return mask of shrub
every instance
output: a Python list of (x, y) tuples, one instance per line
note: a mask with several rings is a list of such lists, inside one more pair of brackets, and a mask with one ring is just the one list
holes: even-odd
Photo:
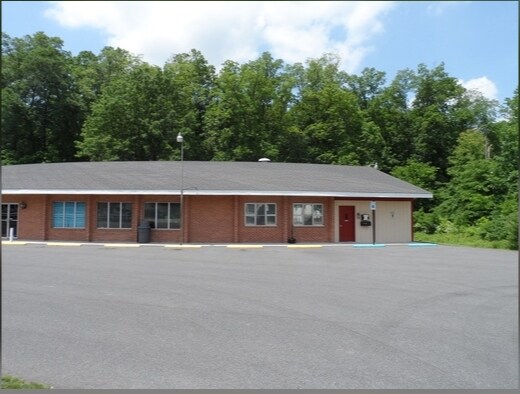
[(420, 232), (427, 234), (434, 234), (439, 224), (439, 219), (437, 215), (433, 213), (426, 213), (421, 210), (414, 212), (414, 230)]
[(439, 223), (436, 228), (436, 233), (440, 233), (449, 234), (458, 232), (458, 229), (456, 225), (448, 219), (446, 218), (441, 218)]
[(52, 387), (38, 383), (32, 382), (26, 382), (16, 377), (6, 375), (1, 377), (1, 388), (4, 389), (48, 389)]

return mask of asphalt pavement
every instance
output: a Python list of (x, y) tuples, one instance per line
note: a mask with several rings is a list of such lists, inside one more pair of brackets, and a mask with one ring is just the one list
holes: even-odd
[(518, 338), (518, 252), (443, 246), (416, 248), (401, 246), (368, 249), (338, 246), (311, 248), (263, 247), (206, 247), (194, 248), (75, 246), (26, 244), (2, 246), (2, 372), (64, 389), (380, 389), (514, 389), (519, 387)]

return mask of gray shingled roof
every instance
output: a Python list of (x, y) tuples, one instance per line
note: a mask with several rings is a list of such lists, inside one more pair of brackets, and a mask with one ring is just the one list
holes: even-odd
[[(193, 195), (300, 195), (350, 197), (377, 197), (432, 198), (431, 193), (401, 180), (369, 167), (265, 162), (211, 162), (183, 161), (183, 194)], [(179, 194), (181, 187), (181, 162), (170, 161), (146, 162), (100, 162), (54, 163), (14, 165), (2, 167), (2, 194)]]

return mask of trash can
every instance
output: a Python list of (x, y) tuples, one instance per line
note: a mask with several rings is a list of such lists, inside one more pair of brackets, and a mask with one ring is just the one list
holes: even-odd
[(150, 242), (151, 226), (149, 221), (142, 221), (138, 228), (138, 243), (146, 243)]

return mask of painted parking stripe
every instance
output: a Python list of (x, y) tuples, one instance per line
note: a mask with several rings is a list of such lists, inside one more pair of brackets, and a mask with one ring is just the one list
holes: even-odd
[(46, 245), (49, 246), (80, 246), (83, 244), (81, 243), (62, 242), (47, 242)]
[(26, 245), (27, 243), (28, 242), (16, 241), (2, 241), (2, 245)]
[(246, 244), (242, 245), (226, 245), (227, 248), (237, 248), (244, 249), (246, 248), (251, 249), (258, 248), (262, 248), (265, 246), (263, 245), (249, 245)]
[(115, 243), (113, 244), (105, 244), (102, 246), (109, 247), (119, 248), (126, 247), (137, 248), (141, 246), (142, 245), (136, 244), (119, 244)]
[(162, 245), (166, 248), (186, 249), (193, 249), (200, 248), (203, 246), (201, 245), (189, 245), (171, 244), (165, 244), (167, 245)]
[(387, 245), (383, 244), (356, 244), (352, 246), (355, 248), (379, 248), (384, 247)]

